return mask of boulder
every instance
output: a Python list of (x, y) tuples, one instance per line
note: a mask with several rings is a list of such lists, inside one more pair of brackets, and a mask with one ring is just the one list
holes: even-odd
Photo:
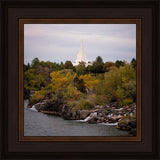
[[(118, 128), (122, 130), (131, 131), (131, 129), (133, 133), (134, 131), (136, 128), (136, 120), (132, 120), (128, 119), (127, 120), (123, 120), (123, 119), (122, 117), (123, 122), (122, 123), (120, 119), (118, 122)], [(136, 135), (135, 134), (135, 133), (132, 134)]]
[(97, 116), (100, 117), (106, 117), (108, 115), (108, 111), (104, 109), (101, 109), (97, 111)]
[(79, 117), (82, 121), (83, 120), (90, 115), (90, 111), (88, 110), (80, 110), (79, 113)]
[(62, 117), (65, 119), (70, 119), (72, 116), (71, 107), (65, 104), (64, 104), (62, 108), (62, 112), (60, 113), (62, 113)]
[(98, 118), (96, 116), (92, 116), (92, 118), (91, 116), (87, 122), (93, 124), (97, 123)]
[(33, 105), (29, 104), (28, 103), (27, 108), (32, 108)]
[(71, 115), (70, 119), (72, 120), (76, 120), (77, 114), (76, 116), (76, 111), (72, 111), (71, 109)]
[(60, 102), (62, 101), (56, 100), (44, 100), (40, 103), (35, 104), (35, 108), (39, 111), (51, 111), (60, 112), (61, 113), (63, 105), (64, 104)]
[(115, 119), (109, 118), (108, 121), (108, 123), (115, 123), (117, 121)]
[(79, 120), (80, 118), (80, 110), (77, 110), (76, 113), (76, 119)]
[(114, 116), (109, 119), (111, 119), (115, 121), (117, 121), (123, 117), (124, 116), (119, 116), (121, 115), (117, 116)]
[(35, 107), (38, 111), (42, 111), (46, 110), (46, 103), (38, 103), (34, 105)]

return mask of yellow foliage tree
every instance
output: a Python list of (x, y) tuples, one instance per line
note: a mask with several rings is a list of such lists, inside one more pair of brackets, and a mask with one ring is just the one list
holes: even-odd
[(91, 90), (95, 87), (94, 86), (98, 84), (99, 82), (98, 78), (97, 80), (96, 77), (91, 76), (91, 74), (84, 74), (86, 75), (81, 75), (79, 78), (79, 79), (83, 79), (86, 87)]
[(56, 72), (52, 72), (50, 75), (52, 79), (52, 86), (53, 88), (52, 89), (56, 92), (54, 93), (61, 94), (66, 98), (73, 98), (75, 95), (75, 99), (77, 96), (77, 94), (78, 96), (80, 92), (77, 90), (78, 89), (74, 87), (73, 81), (76, 75), (77, 74), (72, 75), (69, 71), (66, 75), (62, 74), (58, 71)]

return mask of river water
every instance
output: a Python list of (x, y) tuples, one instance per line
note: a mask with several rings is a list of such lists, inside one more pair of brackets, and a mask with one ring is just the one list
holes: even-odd
[(26, 107), (28, 103), (28, 100), (24, 100), (24, 136), (129, 136), (129, 133), (126, 131), (117, 130), (115, 125), (97, 124), (89, 124), (87, 123), (74, 120), (65, 120), (60, 117), (59, 117), (52, 115), (44, 114), (40, 112), (38, 112), (33, 108), (31, 109)]

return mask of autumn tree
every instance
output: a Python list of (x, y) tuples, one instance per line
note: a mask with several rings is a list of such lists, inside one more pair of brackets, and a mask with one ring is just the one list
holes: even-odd
[(91, 74), (87, 74), (79, 76), (79, 79), (83, 79), (85, 85), (89, 90), (93, 90), (95, 88), (95, 84), (96, 86), (99, 82), (98, 78), (97, 80), (95, 76), (91, 76)]
[(24, 86), (26, 89), (27, 90), (33, 91), (38, 90), (39, 90), (46, 85), (46, 83), (42, 75), (40, 74), (36, 74), (35, 69), (31, 69), (27, 70), (24, 74)]
[(115, 67), (116, 66), (111, 67), (110, 71), (105, 73), (105, 86), (104, 84), (106, 95), (107, 95), (109, 100), (112, 101), (116, 101), (120, 104), (118, 105), (123, 105), (123, 101), (127, 99), (128, 98), (132, 100), (133, 101), (135, 100), (136, 90), (136, 73), (132, 66), (132, 65), (127, 64), (124, 66), (119, 68)]
[(104, 65), (104, 71), (107, 72), (109, 71), (112, 66), (115, 66), (114, 62), (106, 62)]
[(52, 79), (52, 82), (50, 86), (51, 88), (51, 90), (55, 92), (57, 96), (64, 96), (66, 98), (71, 98), (78, 97), (79, 93), (79, 92), (76, 87), (75, 87), (73, 82), (75, 77), (76, 77), (76, 74), (72, 75), (69, 71), (66, 75), (60, 73), (60, 71), (56, 71), (58, 72), (52, 72), (50, 75)]

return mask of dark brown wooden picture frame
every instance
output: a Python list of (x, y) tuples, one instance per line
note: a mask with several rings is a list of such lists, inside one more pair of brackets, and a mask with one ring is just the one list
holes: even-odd
[[(19, 141), (141, 141), (141, 19), (19, 19)], [(133, 137), (75, 137), (77, 136), (71, 137), (62, 137), (57, 135), (56, 137), (38, 137), (24, 136), (23, 130), (24, 121), (23, 96), (23, 70), (24, 41), (24, 24), (136, 24), (136, 39), (137, 69), (137, 136)]]
[[(54, 0), (48, 1), (43, 0), (39, 2), (35, 0), (31, 1), (27, 0), (21, 1), (9, 1), (5, 0), (1, 2), (1, 50), (0, 57), (1, 63), (0, 71), (1, 75), (0, 88), (1, 88), (0, 97), (1, 128), (0, 137), (1, 159), (84, 159), (125, 159), (159, 159), (159, 126), (160, 122), (159, 113), (159, 61), (159, 24), (160, 12), (159, 8), (160, 4), (158, 0), (128, 1), (130, 0), (116, 1), (117, 0), (109, 1), (104, 0), (100, 1), (96, 0), (92, 1), (74, 0), (76, 1), (63, 1), (59, 2)], [(138, 65), (141, 69), (137, 73), (139, 78), (137, 79), (138, 83), (137, 89), (138, 93), (141, 97), (138, 102), (141, 107), (138, 114), (139, 120), (139, 133), (135, 140), (114, 139), (115, 137), (105, 140), (100, 138), (95, 141), (91, 138), (81, 139), (44, 139), (26, 139), (23, 136), (22, 119), (23, 112), (19, 107), (22, 103), (22, 87), (23, 83), (22, 78), (22, 73), (23, 69), (22, 64), (22, 50), (21, 45), (23, 41), (19, 35), (21, 31), (18, 25), (22, 25), (27, 19), (29, 23), (32, 19), (38, 19), (39, 23), (43, 18), (45, 22), (50, 20), (48, 19), (60, 19), (60, 22), (76, 20), (79, 21), (83, 19), (85, 21), (93, 19), (94, 22), (106, 19), (113, 21), (113, 19), (125, 20), (132, 19), (131, 21), (135, 20), (141, 30), (137, 35), (141, 35), (137, 44), (137, 51), (142, 54), (137, 54), (139, 60)], [(19, 131), (19, 123), (21, 127)]]

